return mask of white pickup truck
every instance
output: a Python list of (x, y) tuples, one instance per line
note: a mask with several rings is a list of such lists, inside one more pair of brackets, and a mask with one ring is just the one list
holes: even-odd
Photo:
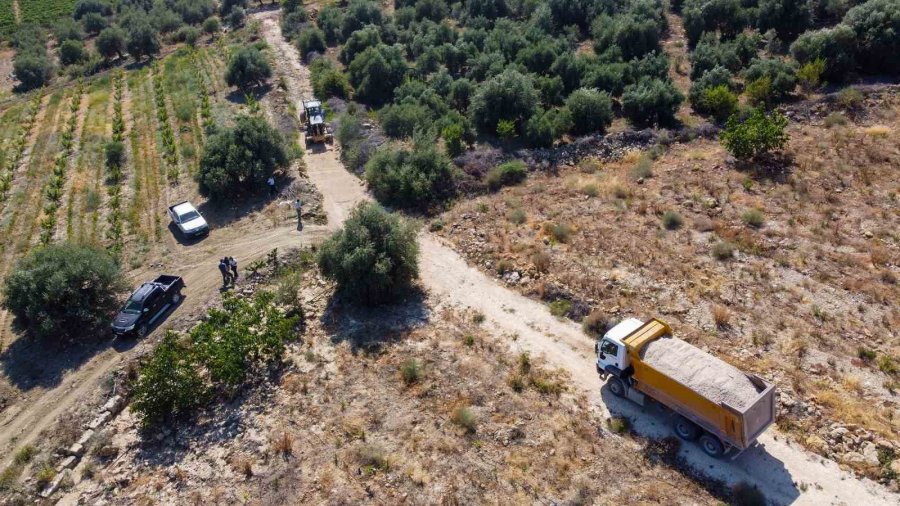
[(168, 210), (170, 217), (185, 238), (196, 238), (209, 234), (209, 227), (206, 221), (196, 208), (189, 201), (185, 201), (169, 207)]

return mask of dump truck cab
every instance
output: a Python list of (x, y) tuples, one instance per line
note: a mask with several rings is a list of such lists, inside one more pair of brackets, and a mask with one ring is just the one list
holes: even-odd
[(622, 376), (625, 371), (629, 370), (630, 360), (626, 346), (623, 340), (644, 324), (636, 318), (630, 318), (621, 322), (608, 331), (595, 345), (595, 350), (597, 357), (597, 373), (603, 376), (610, 374), (617, 377)]

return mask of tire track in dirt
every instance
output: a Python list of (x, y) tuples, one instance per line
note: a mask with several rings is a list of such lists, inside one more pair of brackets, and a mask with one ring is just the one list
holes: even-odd
[[(577, 389), (586, 394), (599, 415), (607, 417), (612, 413), (630, 418), (637, 433), (654, 438), (673, 436), (668, 420), (654, 411), (612, 396), (603, 389), (594, 369), (593, 341), (584, 335), (574, 322), (555, 319), (545, 306), (508, 289), (466, 263), (460, 255), (428, 232), (420, 235), (420, 278), (432, 298), (442, 304), (475, 308), (486, 315), (488, 325), (497, 333), (515, 336), (510, 343), (511, 349), (543, 356), (549, 364), (568, 372)], [(760, 438), (760, 446), (747, 451), (734, 461), (720, 461), (709, 458), (693, 445), (683, 445), (680, 455), (688, 465), (703, 474), (731, 485), (744, 481), (764, 491), (768, 500), (778, 504), (896, 504), (897, 497), (878, 484), (843, 471), (834, 462), (825, 460), (787, 442), (772, 428)], [(368, 198), (359, 180), (343, 168), (335, 150), (305, 151), (310, 177), (322, 194), (331, 227), (340, 224), (355, 204)], [(310, 92), (308, 69), (301, 64), (296, 49), (282, 38), (277, 11), (255, 15), (261, 22), (261, 34), (275, 51), (277, 71), (285, 78), (289, 95), (295, 100)]]

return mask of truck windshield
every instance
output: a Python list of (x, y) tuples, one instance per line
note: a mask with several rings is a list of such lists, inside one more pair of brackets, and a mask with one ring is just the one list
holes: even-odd
[(122, 311), (122, 312), (130, 314), (139, 314), (142, 309), (142, 305), (140, 302), (130, 299), (129, 299)]
[(200, 217), (199, 213), (196, 211), (191, 210), (193, 211), (189, 211), (181, 216), (181, 221), (184, 222), (188, 222)]

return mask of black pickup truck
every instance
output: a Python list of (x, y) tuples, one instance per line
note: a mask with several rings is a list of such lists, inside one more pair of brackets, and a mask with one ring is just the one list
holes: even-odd
[(179, 276), (161, 275), (154, 280), (143, 284), (133, 293), (115, 318), (112, 324), (112, 329), (115, 334), (120, 335), (133, 334), (140, 338), (146, 336), (153, 323), (171, 307), (179, 304), (182, 298), (181, 290), (185, 287), (183, 279)]

